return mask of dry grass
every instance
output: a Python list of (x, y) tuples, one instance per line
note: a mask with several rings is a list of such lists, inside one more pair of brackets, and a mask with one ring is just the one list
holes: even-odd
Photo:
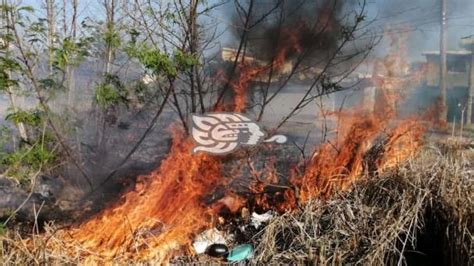
[[(297, 212), (285, 214), (273, 220), (255, 240), (258, 243), (254, 263), (307, 263), (321, 265), (359, 264), (364, 265), (402, 265), (408, 261), (416, 265), (430, 264), (430, 260), (446, 265), (468, 265), (473, 263), (473, 238), (474, 192), (473, 188), (474, 174), (474, 161), (469, 154), (452, 145), (443, 145), (442, 148), (427, 148), (418, 157), (395, 170), (380, 177), (371, 177), (357, 183), (350, 192), (341, 194), (326, 202), (313, 201)], [(437, 254), (427, 254), (422, 250), (427, 243), (438, 247)]]
[[(446, 144), (439, 147), (427, 147), (417, 158), (382, 176), (367, 177), (353, 186), (351, 190), (334, 196), (331, 200), (324, 202), (315, 200), (295, 211), (276, 217), (259, 233), (252, 240), (256, 248), (255, 255), (251, 262), (257, 264), (302, 264), (333, 265), (350, 264), (373, 265), (398, 265), (414, 259), (424, 261), (430, 256), (422, 246), (433, 241), (439, 246), (444, 265), (465, 265), (473, 263), (473, 244), (474, 192), (473, 188), (474, 172), (474, 151), (469, 152), (459, 145)], [(56, 238), (54, 230), (55, 225), (45, 227), (46, 232), (25, 238), (17, 230), (11, 229), (0, 238), (0, 262), (6, 265), (45, 264), (89, 264), (82, 260), (84, 252), (79, 246), (65, 249), (61, 240)], [(118, 259), (114, 262), (122, 264), (131, 262)], [(69, 252), (56, 252), (61, 249)], [(186, 261), (194, 261), (191, 257)]]

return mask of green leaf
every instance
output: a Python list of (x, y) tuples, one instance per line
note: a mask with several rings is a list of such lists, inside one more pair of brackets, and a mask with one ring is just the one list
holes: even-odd
[(43, 113), (37, 110), (27, 110), (29, 111), (22, 110), (18, 110), (15, 112), (11, 112), (6, 115), (5, 120), (10, 121), (16, 124), (23, 123), (30, 126), (36, 127), (43, 124), (44, 121), (44, 117)]
[(1, 70), (0, 71), (0, 91), (6, 91), (10, 88), (14, 86), (18, 85), (18, 81), (10, 79), (9, 78), (8, 74)]
[(5, 236), (7, 234), (7, 230), (6, 226), (2, 223), (0, 223), (0, 236)]
[(23, 7), (19, 7), (18, 10), (19, 11), (24, 11), (33, 13), (34, 12), (34, 8), (31, 6), (21, 6)]
[(89, 43), (87, 39), (81, 39), (78, 43), (74, 42), (71, 38), (64, 38), (61, 43), (60, 47), (55, 49), (55, 53), (54, 66), (64, 71), (66, 67), (72, 65), (77, 65), (81, 63), (84, 57), (88, 55), (88, 49)]
[(104, 34), (104, 40), (107, 45), (112, 48), (116, 48), (120, 47), (121, 43), (121, 39), (120, 36), (117, 31), (116, 31), (112, 28), (113, 29), (108, 29)]
[(120, 103), (122, 99), (121, 95), (119, 93), (114, 87), (113, 85), (109, 84), (102, 84), (97, 87), (95, 93), (95, 100), (99, 106), (105, 109), (109, 108), (109, 107)]
[(176, 67), (175, 62), (172, 61), (168, 55), (160, 51), (159, 49), (151, 48), (144, 46), (136, 47), (138, 46), (130, 46), (126, 50), (130, 56), (135, 57), (144, 65), (144, 67), (151, 71), (156, 75), (163, 75), (167, 77), (176, 77), (178, 74), (178, 70)]
[(176, 50), (175, 53), (174, 58), (177, 68), (184, 71), (184, 70), (188, 70), (195, 66), (199, 64), (199, 62), (193, 55), (189, 54), (186, 53), (180, 50)]
[(17, 179), (18, 181), (23, 182), (30, 182), (29, 178), (30, 178), (33, 173), (40, 171), (44, 168), (51, 166), (55, 163), (57, 163), (58, 158), (56, 153), (48, 148), (40, 139), (30, 147), (24, 146), (20, 148), (14, 152), (4, 155), (0, 161), (0, 166), (7, 168), (6, 174)]

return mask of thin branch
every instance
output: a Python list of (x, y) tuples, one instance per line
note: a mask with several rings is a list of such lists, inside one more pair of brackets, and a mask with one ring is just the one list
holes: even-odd
[(129, 152), (124, 158), (106, 178), (96, 187), (91, 191), (91, 193), (95, 191), (99, 188), (106, 184), (117, 172), (129, 159), (138, 149), (148, 135), (154, 128), (161, 114), (162, 113), (170, 95), (173, 90), (174, 84), (174, 80), (169, 80), (169, 87), (163, 100), (158, 110), (152, 119), (149, 125), (143, 134), (137, 142)]

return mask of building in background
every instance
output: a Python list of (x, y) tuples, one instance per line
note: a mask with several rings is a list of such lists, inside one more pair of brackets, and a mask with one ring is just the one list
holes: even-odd
[[(460, 50), (456, 51), (447, 51), (447, 61), (448, 79), (447, 83), (450, 88), (458, 87), (462, 87), (466, 88), (469, 87), (470, 73), (471, 64), (472, 58), (472, 52), (465, 50)], [(423, 52), (423, 54), (426, 58), (426, 85), (430, 87), (439, 87), (440, 77), (440, 55), (439, 51), (431, 51), (427, 52)]]
[[(451, 121), (460, 119), (463, 114), (465, 123), (470, 124), (474, 123), (472, 114), (473, 106), (472, 98), (474, 95), (474, 39), (470, 39), (461, 41), (462, 49), (454, 51), (447, 51), (447, 65), (448, 75), (447, 79), (448, 91), (447, 96), (448, 118)], [(429, 51), (422, 54), (426, 57), (426, 71), (424, 85), (429, 89), (438, 89), (440, 80), (440, 55), (439, 51)]]
[(468, 94), (467, 107), (467, 119), (469, 124), (470, 124), (474, 123), (473, 113), (474, 105), (474, 52), (474, 36), (469, 36), (471, 37), (465, 38), (461, 41), (461, 45), (472, 53), (470, 68), (470, 84)]

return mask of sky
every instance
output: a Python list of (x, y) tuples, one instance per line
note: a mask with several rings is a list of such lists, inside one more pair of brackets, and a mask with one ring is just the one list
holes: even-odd
[[(422, 60), (423, 56), (421, 55), (423, 51), (439, 49), (439, 32), (440, 8), (441, 0), (367, 0), (368, 4), (368, 20), (374, 20), (373, 26), (375, 31), (382, 34), (387, 25), (392, 25), (392, 32), (403, 34), (409, 34), (409, 54), (412, 60)], [(448, 29), (449, 49), (452, 50), (460, 49), (459, 44), (462, 37), (469, 36), (474, 34), (474, 0), (448, 0)], [(79, 18), (92, 17), (97, 18), (98, 14), (103, 13), (98, 0), (79, 0)], [(221, 12), (211, 15), (219, 21), (224, 32), (230, 27), (229, 12)], [(32, 5), (36, 9), (40, 9), (44, 0), (23, 0), (24, 5)], [(234, 8), (233, 4), (222, 7), (223, 8)], [(222, 0), (209, 0), (209, 2), (218, 1)], [(404, 26), (409, 25), (409, 30)], [(40, 14), (45, 12), (41, 10)]]
[[(441, 0), (367, 0), (367, 21), (371, 21), (372, 30), (381, 35), (388, 26), (393, 28), (390, 30), (396, 34), (408, 35), (408, 53), (411, 61), (422, 61), (425, 59), (421, 52), (428, 51), (439, 50), (440, 34)], [(461, 49), (460, 44), (461, 38), (474, 35), (474, 0), (448, 0), (448, 49), (453, 50)], [(228, 17), (228, 12), (221, 12), (222, 14), (215, 15), (219, 21), (230, 24)], [(224, 8), (234, 8), (232, 4)], [(343, 0), (346, 1), (361, 1), (359, 0)], [(382, 44), (379, 49), (385, 49)]]
[[(403, 29), (403, 25), (409, 25), (411, 29), (409, 33), (409, 51), (412, 58), (420, 59), (422, 51), (433, 50), (439, 50), (440, 18), (440, 12), (441, 0), (372, 0), (370, 11), (370, 15), (375, 17), (379, 21), (379, 26), (386, 25), (392, 25)], [(474, 0), (448, 0), (448, 49), (453, 50), (460, 49), (460, 41), (462, 37), (470, 36), (474, 34)]]

